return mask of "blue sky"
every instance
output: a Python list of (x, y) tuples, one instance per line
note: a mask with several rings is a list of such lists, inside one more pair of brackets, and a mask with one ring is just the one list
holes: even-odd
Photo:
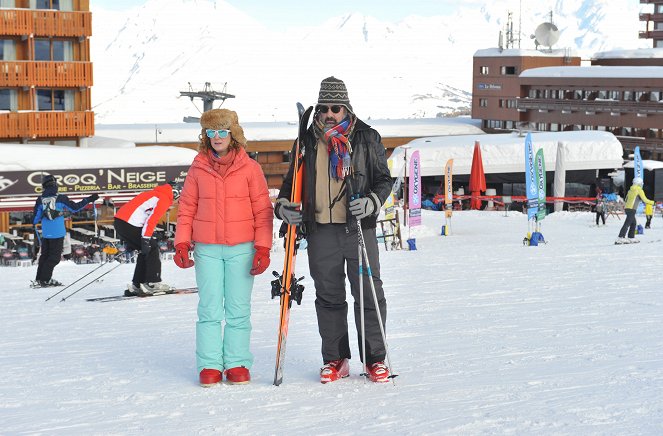
[[(359, 12), (386, 21), (397, 21), (411, 15), (429, 16), (434, 15), (446, 15), (459, 4), (456, 0), (416, 0), (396, 1), (374, 0), (335, 0), (317, 4), (308, 0), (289, 0), (285, 1), (263, 0), (225, 0), (230, 4), (263, 23), (267, 27), (277, 30), (293, 25), (317, 24), (325, 21), (327, 17), (333, 17), (348, 12)], [(92, 6), (100, 6), (110, 10), (126, 10), (143, 4), (147, 0), (90, 0)]]

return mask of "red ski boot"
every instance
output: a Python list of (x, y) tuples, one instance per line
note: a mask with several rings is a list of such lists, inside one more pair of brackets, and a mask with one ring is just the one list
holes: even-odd
[(321, 368), (320, 375), (320, 380), (322, 384), (326, 383), (333, 382), (342, 378), (345, 378), (349, 376), (349, 362), (347, 358), (328, 362)]
[(389, 382), (389, 376), (390, 376), (388, 367), (381, 361), (367, 366), (368, 375), (369, 379), (374, 382), (379, 383)]
[(250, 373), (248, 369), (243, 366), (227, 369), (225, 372), (226, 379), (229, 384), (248, 384), (250, 381)]
[(199, 377), (201, 387), (209, 387), (221, 382), (222, 378), (222, 372), (216, 369), (208, 369), (206, 368), (201, 371)]

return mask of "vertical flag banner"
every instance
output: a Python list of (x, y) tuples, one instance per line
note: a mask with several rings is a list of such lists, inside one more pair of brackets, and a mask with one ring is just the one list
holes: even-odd
[[(556, 155), (553, 188), (553, 196), (557, 198), (565, 197), (566, 163), (566, 157), (568, 153), (566, 149), (566, 144), (562, 142), (558, 142)], [(563, 211), (564, 201), (560, 200), (555, 200), (554, 205), (554, 211), (559, 212)]]
[(525, 142), (525, 164), (526, 186), (528, 213), (528, 220), (532, 220), (538, 212), (538, 194), (533, 148), (531, 133), (528, 133)]
[(644, 180), (643, 169), (643, 165), (639, 146), (636, 146), (634, 150), (634, 178), (638, 177)]
[(385, 211), (385, 219), (390, 220), (395, 218), (394, 197), (394, 193), (392, 192), (387, 198), (383, 206)]
[(410, 161), (409, 196), (409, 203), (410, 207), (409, 212), (409, 226), (416, 226), (421, 224), (421, 189), (420, 156), (418, 149), (412, 155)]
[(536, 154), (535, 165), (536, 163), (536, 173), (538, 196), (538, 210), (536, 216), (538, 222), (544, 219), (546, 215), (546, 173), (544, 157), (544, 153), (543, 149), (539, 149)]
[(444, 176), (444, 191), (445, 195), (444, 199), (445, 209), (445, 217), (449, 219), (452, 215), (453, 197), (452, 183), (452, 179), (453, 159), (449, 159), (445, 165)]

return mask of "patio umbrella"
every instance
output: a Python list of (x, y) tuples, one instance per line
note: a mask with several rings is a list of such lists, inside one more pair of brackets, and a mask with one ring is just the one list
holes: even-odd
[(479, 141), (475, 141), (474, 151), (473, 156), (470, 175), (469, 188), (471, 194), (470, 209), (481, 209), (481, 200), (477, 198), (480, 194), (482, 192), (486, 190), (485, 174), (483, 167), (481, 152)]

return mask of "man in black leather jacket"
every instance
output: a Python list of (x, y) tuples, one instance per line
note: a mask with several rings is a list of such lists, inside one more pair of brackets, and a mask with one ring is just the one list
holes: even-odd
[[(345, 281), (346, 264), (354, 303), (355, 320), (360, 351), (361, 347), (357, 222), (361, 223), (383, 325), (386, 320), (386, 302), (381, 281), (376, 228), (376, 222), (381, 206), (390, 194), (392, 182), (380, 134), (355, 116), (344, 82), (331, 76), (322, 81), (313, 122), (302, 140), (304, 174), (301, 206), (290, 202), (293, 169), (291, 165), (282, 185), (275, 207), (275, 216), (289, 224), (301, 224), (306, 237), (310, 271), (316, 287), (316, 309), (319, 330), (322, 340), (322, 354), (324, 365), (321, 370), (321, 383), (331, 382), (348, 376), (350, 352), (348, 332)], [(390, 374), (385, 362), (386, 351), (365, 267), (363, 276), (366, 349), (366, 362), (369, 378), (376, 382), (387, 382)]]

